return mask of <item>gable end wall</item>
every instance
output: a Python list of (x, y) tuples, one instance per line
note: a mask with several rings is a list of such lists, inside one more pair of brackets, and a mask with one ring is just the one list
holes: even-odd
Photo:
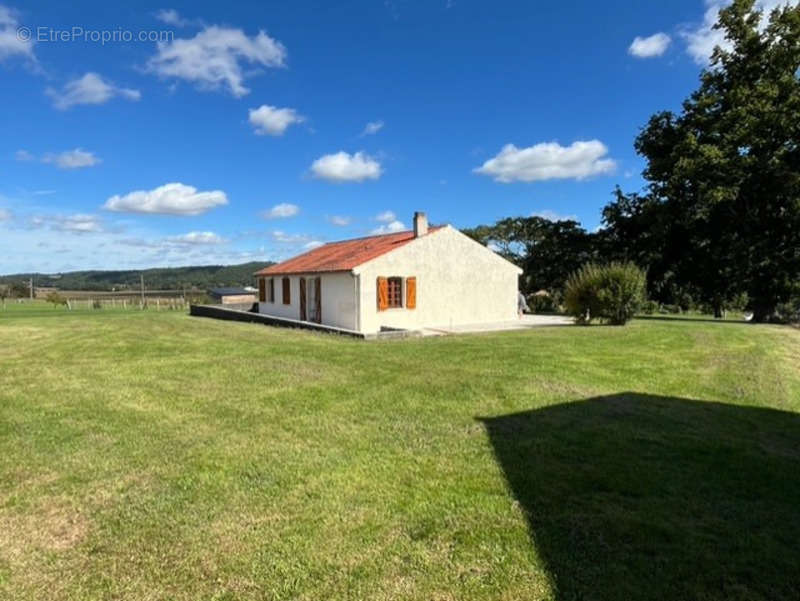
[[(410, 329), (509, 321), (517, 318), (517, 299), (519, 268), (449, 225), (357, 267), (354, 271), (360, 278), (360, 328), (362, 332), (372, 333), (380, 330), (381, 326)], [(378, 311), (376, 283), (379, 277), (417, 277), (417, 306), (414, 310), (403, 308)]]

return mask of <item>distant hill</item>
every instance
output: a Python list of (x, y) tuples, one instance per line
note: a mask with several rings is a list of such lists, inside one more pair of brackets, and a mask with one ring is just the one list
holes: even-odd
[(269, 262), (250, 262), (237, 265), (215, 265), (116, 271), (78, 271), (55, 274), (28, 273), (0, 276), (0, 284), (27, 283), (32, 276), (36, 287), (56, 287), (62, 290), (120, 291), (129, 289), (138, 290), (140, 285), (140, 275), (144, 276), (146, 288), (162, 290), (199, 289), (205, 290), (212, 287), (237, 286), (255, 286), (254, 272), (270, 264)]

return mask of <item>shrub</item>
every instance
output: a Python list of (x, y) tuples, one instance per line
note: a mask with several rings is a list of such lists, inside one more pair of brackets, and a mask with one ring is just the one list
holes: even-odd
[(644, 272), (633, 263), (621, 263), (615, 262), (607, 265), (587, 264), (571, 274), (567, 281), (565, 293), (565, 304), (567, 313), (575, 317), (577, 322), (585, 324), (597, 319), (616, 325), (622, 325), (629, 321), (642, 304), (645, 298), (646, 277)]
[(533, 313), (552, 313), (557, 312), (558, 308), (554, 298), (550, 294), (544, 295), (536, 295), (536, 294), (529, 297), (528, 302), (530, 308)]
[(658, 302), (652, 300), (648, 300), (642, 303), (641, 312), (646, 315), (653, 315), (660, 310), (660, 306)]
[(785, 324), (795, 324), (800, 323), (800, 298), (796, 298), (788, 302), (780, 304), (776, 307), (776, 314), (774, 318), (774, 322)]
[(684, 291), (679, 296), (676, 303), (680, 309), (680, 311), (684, 313), (688, 312), (694, 308), (695, 304), (692, 297), (689, 293)]
[(46, 302), (51, 303), (56, 307), (61, 306), (65, 306), (69, 307), (67, 299), (54, 290), (46, 295)]

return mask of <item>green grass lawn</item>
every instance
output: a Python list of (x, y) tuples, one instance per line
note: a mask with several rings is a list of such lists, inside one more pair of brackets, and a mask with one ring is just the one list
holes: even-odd
[(0, 599), (176, 599), (430, 599), (773, 600), (797, 599), (800, 577), (800, 329), (680, 320), (639, 320), (625, 327), (551, 328), (483, 335), (377, 342), (191, 317), (178, 312), (81, 311), (9, 305), (0, 315)]

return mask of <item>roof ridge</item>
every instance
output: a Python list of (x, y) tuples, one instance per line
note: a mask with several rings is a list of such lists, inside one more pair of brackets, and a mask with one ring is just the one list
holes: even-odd
[[(327, 243), (299, 254), (286, 260), (258, 271), (255, 275), (349, 271), (355, 267), (413, 241), (417, 239), (414, 235), (413, 230), (403, 230), (398, 232), (368, 236)], [(433, 233), (448, 226), (443, 225), (430, 228), (428, 232)]]
[[(412, 228), (400, 230), (394, 232), (390, 232), (379, 234), (374, 234), (352, 238), (332, 241), (324, 243), (323, 246), (338, 244), (343, 243), (356, 242), (360, 240), (366, 240), (374, 238), (393, 236), (400, 234), (409, 233), (413, 232)], [(448, 224), (443, 224), (445, 225), (430, 226), (428, 231), (434, 231), (444, 227)]]

